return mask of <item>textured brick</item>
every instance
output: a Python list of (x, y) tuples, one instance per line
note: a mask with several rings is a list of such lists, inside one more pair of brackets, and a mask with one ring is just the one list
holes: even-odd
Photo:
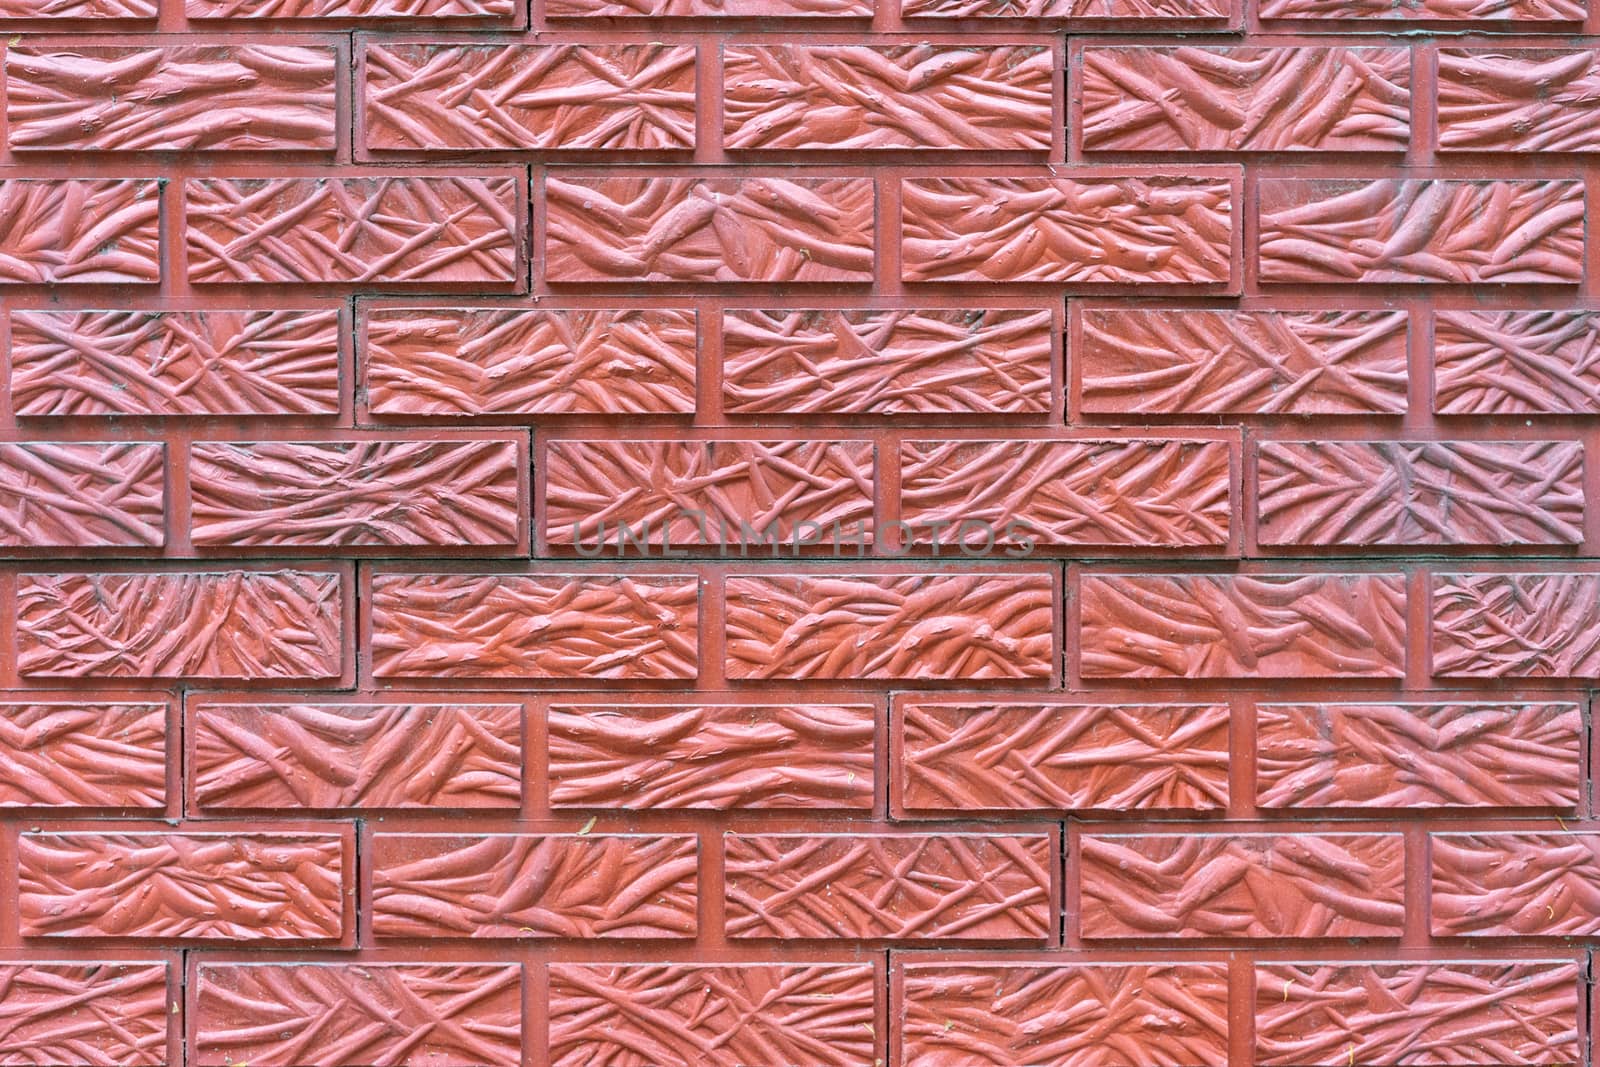
[(336, 833), (223, 833), (135, 832), (22, 833), (18, 844), (19, 908), (22, 936), (60, 938), (113, 937), (209, 939), (236, 942), (329, 940), (344, 933), (344, 878), (350, 858), (347, 843)]
[(188, 772), (197, 805), (206, 809), (350, 809), (354, 808), (517, 809), (521, 799), (522, 742), (521, 707), (515, 704), (262, 704), (191, 702), (186, 725), (193, 752)]
[(630, 700), (610, 703), (553, 705), (547, 715), (549, 801), (556, 808), (745, 810), (750, 809), (871, 809), (874, 795), (875, 708), (870, 705), (640, 704)]
[(339, 413), (339, 316), (335, 310), (261, 311), (18, 311), (11, 311), (11, 390), (18, 416), (205, 416), (212, 415), (311, 416)]
[(0, 703), (0, 807), (143, 809), (164, 807), (166, 793), (167, 707), (164, 703), (123, 703), (98, 700), (53, 701)]
[(1056, 663), (1053, 617), (1053, 583), (1048, 573), (1011, 571), (849, 576), (825, 574), (777, 576), (733, 575), (726, 580), (727, 676), (736, 679), (1049, 679)]
[(1439, 51), (1439, 92), (1438, 149), (1444, 151), (1542, 152), (1589, 152), (1600, 150), (1600, 135), (1594, 128), (1594, 102), (1600, 87), (1600, 74), (1595, 71), (1595, 52), (1590, 49), (1445, 49)]
[(1269, 178), (1259, 184), (1259, 275), (1264, 283), (1578, 283), (1583, 277), (1584, 190), (1581, 181), (1455, 181), (1393, 178), (1300, 180)]
[(184, 7), (189, 19), (247, 19), (364, 20), (379, 26), (396, 19), (414, 20), (420, 25), (432, 25), (438, 20), (448, 20), (446, 26), (459, 19), (499, 22), (511, 22), (517, 8), (515, 0), (185, 0)]
[(1088, 151), (1305, 151), (1404, 152), (1410, 139), (1410, 49), (1294, 46), (1222, 48), (1128, 46), (1086, 48), (1081, 55), (1081, 144)]
[(67, 20), (72, 19), (109, 20), (131, 20), (154, 21), (157, 14), (157, 0), (5, 0), (0, 5), (0, 21), (21, 20)]
[(312, 1062), (330, 1067), (353, 1067), (377, 1063), (426, 1063), (435, 1067), (518, 1067), (522, 1021), (522, 969), (520, 964), (466, 963), (322, 963), (246, 964), (201, 962), (194, 997), (195, 1036), (191, 1058), (196, 1067), (231, 1067), (246, 1063), (267, 1067), (289, 1067)]
[(896, 806), (912, 812), (1033, 811), (1215, 811), (1226, 806), (1228, 794), (1228, 708), (1224, 705), (1178, 704), (1095, 704), (945, 702), (898, 697), (893, 741)]
[(160, 547), (164, 542), (164, 446), (157, 443), (117, 444), (25, 443), (0, 445), (0, 552), (20, 550)]
[(1543, 1063), (1580, 1062), (1578, 1031), (1580, 967), (1568, 959), (1484, 962), (1258, 964), (1255, 969), (1255, 1063), (1268, 1067), (1348, 1063)]
[(69, 51), (35, 47), (8, 47), (5, 60), (8, 142), (13, 151), (208, 151), (252, 150), (332, 152), (335, 146), (335, 74), (337, 54), (332, 48), (252, 44), (235, 46), (173, 47), (75, 47)]
[(46, 1063), (58, 1067), (163, 1067), (167, 1062), (167, 965), (162, 962), (129, 962), (81, 963), (21, 963), (0, 965), (0, 1032), (5, 1035), (0, 1061), (8, 1067)]
[(387, 151), (433, 150), (688, 149), (694, 145), (695, 48), (663, 45), (588, 45), (480, 46), (396, 43), (367, 45), (364, 55), (366, 77), (364, 87), (365, 144), (369, 149)]
[(1600, 575), (1567, 573), (1501, 574), (1435, 573), (1432, 580), (1432, 663), (1434, 676), (1472, 678), (1559, 677), (1600, 677)]
[(732, 834), (724, 836), (727, 934), (734, 939), (891, 939), (912, 941), (1013, 940), (1039, 942), (1054, 939), (1055, 880), (1052, 875), (1051, 838), (1045, 834)]
[(865, 20), (872, 15), (873, 0), (545, 0), (546, 17), (557, 19), (656, 17), (735, 18), (747, 17), (780, 18), (847, 18)]
[(907, 281), (1191, 284), (1230, 282), (1233, 278), (1231, 251), (1234, 220), (1232, 184), (1225, 178), (1105, 178), (975, 178), (907, 179), (902, 182), (902, 277)]
[(1583, 541), (1583, 446), (1577, 441), (1510, 443), (1450, 442), (1312, 442), (1263, 442), (1258, 451), (1258, 540), (1265, 545), (1577, 545)]
[(869, 179), (637, 177), (621, 175), (601, 178), (547, 178), (545, 182), (546, 232), (543, 275), (549, 282), (866, 282), (872, 280), (874, 229), (874, 188)]
[(772, 965), (655, 964), (631, 965), (552, 965), (549, 970), (550, 1058), (551, 1067), (582, 1067), (594, 1063), (694, 1063), (709, 1067), (736, 1067), (756, 1063), (803, 1063), (829, 1067), (871, 1067), (876, 1061), (876, 993), (872, 967), (860, 964)]
[(1260, 17), (1265, 20), (1300, 19), (1321, 21), (1331, 19), (1356, 21), (1385, 20), (1402, 20), (1426, 23), (1448, 22), (1497, 23), (1508, 29), (1542, 29), (1541, 23), (1582, 22), (1585, 12), (1585, 0), (1410, 0), (1402, 5), (1389, 0), (1261, 0)]
[(693, 578), (677, 576), (565, 575), (494, 575), (472, 574), (378, 575), (373, 582), (371, 663), (376, 677), (445, 677), (494, 679), (595, 678), (646, 680), (694, 679), (697, 665), (697, 586)]
[(979, 441), (973, 440), (907, 441), (901, 444), (901, 519), (912, 526), (916, 543), (984, 545), (986, 539), (1032, 546), (1198, 547), (1226, 545), (1230, 523), (1230, 446), (1223, 442), (1156, 440), (1068, 441)]
[(1346, 574), (1315, 572), (1298, 574), (1084, 575), (1080, 598), (1082, 674), (1090, 678), (1191, 678), (1400, 677), (1406, 629), (1404, 576), (1397, 574)]
[(147, 285), (159, 282), (162, 273), (159, 228), (160, 200), (159, 183), (153, 180), (77, 179), (52, 180), (0, 179), (0, 286), (37, 284), (60, 285), (96, 284)]
[(558, 834), (379, 834), (373, 838), (373, 929), (378, 937), (561, 938), (692, 938), (696, 933), (697, 840), (693, 835), (625, 836)]
[(1458, 807), (1574, 809), (1580, 797), (1580, 753), (1584, 730), (1579, 706), (1570, 703), (1442, 704), (1359, 703), (1353, 704), (1263, 704), (1258, 707), (1256, 743), (1257, 805), (1274, 809), (1335, 808), (1380, 809)]
[(1600, 933), (1600, 834), (1552, 831), (1548, 833), (1452, 833), (1431, 835), (1431, 924), (1435, 937), (1590, 936)]
[(1404, 911), (1402, 838), (1397, 834), (1368, 833), (1186, 834), (1084, 834), (1079, 837), (1082, 936), (1086, 938), (1394, 938), (1400, 935)]
[(327, 680), (338, 678), (344, 663), (342, 644), (343, 581), (338, 573), (282, 570), (168, 573), (22, 574), (17, 598), (18, 668), (24, 678), (135, 678), (158, 679)]
[(674, 414), (695, 410), (695, 314), (691, 311), (646, 309), (624, 310), (406, 309), (370, 309), (365, 318), (364, 380), (369, 404), (374, 414), (402, 416), (473, 416)]
[(723, 145), (732, 150), (926, 149), (1043, 152), (1050, 148), (1053, 128), (1052, 53), (1043, 45), (949, 46), (920, 44), (885, 47), (858, 45), (739, 45), (724, 48)]
[(1225, 1067), (1228, 1061), (1228, 984), (1226, 967), (1214, 963), (1096, 964), (1013, 964), (975, 960), (968, 962), (906, 963), (903, 997), (893, 1010), (905, 1022), (900, 1062), (908, 1067), (947, 1067), (960, 1063), (977, 1067), (1014, 1067), (1019, 1064), (1068, 1063), (1085, 1067), (1115, 1067), (1120, 1064), (1186, 1064), (1195, 1067)]
[(391, 439), (362, 441), (198, 443), (190, 445), (191, 537), (197, 547), (516, 547), (525, 506), (519, 486), (521, 461), (517, 444), (510, 440), (451, 441)]
[(1132, 22), (1182, 20), (1218, 21), (1226, 17), (1230, 10), (1227, 0), (905, 0), (901, 12), (908, 17), (1009, 19), (1020, 18), (1111, 20)]
[(813, 532), (805, 524), (865, 528), (873, 514), (874, 447), (867, 441), (601, 441), (555, 440), (546, 445), (543, 468), (543, 533), (548, 545), (575, 546), (586, 555), (624, 551), (632, 534), (645, 544), (669, 546), (736, 546), (771, 532), (790, 547)]
[(396, 176), (379, 178), (190, 179), (184, 182), (189, 282), (197, 284), (260, 283), (472, 284), (511, 287), (521, 279), (516, 186), (510, 178)]
[(1435, 411), (1450, 415), (1527, 415), (1600, 413), (1600, 366), (1591, 355), (1598, 341), (1596, 316), (1592, 312), (1560, 310), (1516, 312), (1437, 311), (1434, 316)]
[(1047, 310), (764, 310), (726, 309), (722, 321), (724, 409), (731, 414), (889, 415), (1039, 413), (1049, 411), (1052, 380), (1051, 317)]
[(1294, 415), (1395, 414), (1407, 409), (1407, 314), (1402, 311), (1338, 312), (1295, 312), (1156, 309), (1102, 306), (1082, 310), (1080, 343), (1068, 356), (1081, 372), (1083, 411), (1095, 414), (1189, 415), (1194, 414)]

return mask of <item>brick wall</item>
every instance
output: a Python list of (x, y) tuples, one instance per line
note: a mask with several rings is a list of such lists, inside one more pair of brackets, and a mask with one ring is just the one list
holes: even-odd
[(1600, 936), (1600, 829), (1591, 798), (1590, 688), (1600, 676), (1600, 515), (1584, 503), (1600, 472), (1600, 290), (1584, 213), (1600, 170), (1600, 24), (1569, 0), (881, 0), (245, 0), (241, 0), (0, 0), (5, 49), (0, 274), (6, 359), (0, 441), (0, 1067), (966, 1067), (1374, 1067), (1588, 1062), (1590, 948)]

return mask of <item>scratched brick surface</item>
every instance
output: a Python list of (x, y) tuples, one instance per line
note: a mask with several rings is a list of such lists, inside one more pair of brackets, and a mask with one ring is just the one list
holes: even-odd
[(1228, 989), (1226, 967), (1216, 964), (1032, 964), (1001, 962), (1001, 956), (969, 962), (906, 963), (903, 992), (895, 1010), (904, 1020), (900, 1062), (912, 1067), (929, 1067), (957, 1062), (995, 1067), (1024, 1063), (1068, 1062), (1100, 1067), (1137, 1060), (1217, 1067), (1227, 1063)]
[(1600, 187), (1600, 2), (1541, 0), (0, 0), (0, 1067), (1594, 1067), (1600, 915), (1595, 699), (1600, 687), (1600, 293), (1590, 195)]
[(373, 840), (373, 928), (379, 938), (687, 938), (695, 936), (698, 920), (693, 906), (698, 896), (696, 837), (685, 835), (633, 836), (510, 833), (469, 835), (379, 834)]
[(335, 148), (337, 52), (330, 48), (248, 45), (237, 47), (150, 48), (76, 48), (70, 51), (27, 47), (7, 49), (5, 66), (8, 140), (13, 151), (211, 151), (248, 150), (330, 152)]
[(108, 961), (104, 963), (17, 963), (0, 966), (0, 1029), (7, 1035), (0, 1061), (10, 1065), (45, 1063), (83, 1065), (87, 1067), (163, 1067), (167, 1060), (168, 969), (165, 963)]
[(1403, 152), (1410, 134), (1410, 50), (1405, 48), (1205, 48), (1090, 47), (1080, 55), (1082, 93), (1080, 126), (1083, 148), (1094, 151), (1312, 151)]

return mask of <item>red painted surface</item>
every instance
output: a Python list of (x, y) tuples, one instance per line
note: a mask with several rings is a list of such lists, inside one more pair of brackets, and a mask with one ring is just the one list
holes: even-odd
[(1486, 1067), (1591, 1063), (1600, 876), (1591, 715), (1600, 647), (1600, 276), (1588, 208), (1600, 186), (1600, 11), (1571, 0), (0, 0), (0, 1002), (0, 1067)]

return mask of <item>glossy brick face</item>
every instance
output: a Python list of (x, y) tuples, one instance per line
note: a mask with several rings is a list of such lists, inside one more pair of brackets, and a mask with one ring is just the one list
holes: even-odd
[(1600, 415), (1600, 0), (0, 0), (0, 1067), (1595, 1067), (1600, 900), (1595, 717), (1600, 671)]

